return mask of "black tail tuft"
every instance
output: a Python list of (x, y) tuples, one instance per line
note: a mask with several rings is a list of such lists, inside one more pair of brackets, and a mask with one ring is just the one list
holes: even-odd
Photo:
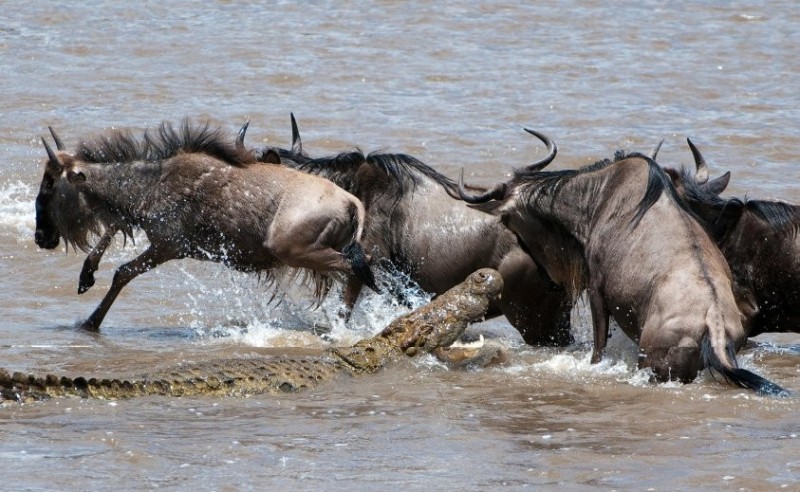
[(729, 369), (723, 367), (718, 369), (723, 375), (723, 376), (737, 386), (750, 389), (761, 395), (788, 397), (790, 395), (789, 391), (774, 383), (748, 370), (739, 368)]
[(378, 293), (382, 291), (377, 287), (374, 275), (368, 263), (366, 254), (360, 244), (356, 242), (352, 242), (343, 248), (342, 253), (345, 258), (349, 261), (356, 277), (364, 283), (368, 287)]
[[(726, 367), (718, 357), (711, 346), (708, 336), (706, 335), (702, 342), (702, 351), (706, 366), (715, 371), (721, 373), (726, 380), (739, 387), (754, 390), (758, 395), (779, 396), (783, 397), (791, 395), (789, 391), (774, 383), (748, 370), (736, 367), (732, 368)], [(727, 351), (731, 360), (735, 363), (735, 358), (734, 349), (731, 343), (728, 343)]]

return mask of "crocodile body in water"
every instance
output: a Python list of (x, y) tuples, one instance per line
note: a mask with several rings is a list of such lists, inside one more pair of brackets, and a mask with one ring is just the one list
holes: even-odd
[(498, 297), (504, 285), (499, 273), (491, 269), (482, 269), (471, 274), (466, 280), (417, 310), (396, 319), (374, 337), (362, 340), (351, 346), (326, 349), (320, 356), (281, 356), (220, 359), (180, 365), (170, 370), (156, 372), (128, 379), (110, 379), (27, 375), (0, 370), (0, 399), (23, 401), (46, 399), (53, 396), (73, 396), (118, 399), (149, 395), (189, 396), (198, 395), (242, 395), (291, 392), (314, 387), (341, 374), (355, 375), (375, 372), (387, 363), (403, 354), (413, 356), (418, 353), (433, 352), (445, 361), (452, 356), (445, 349), (458, 339), (470, 323), (480, 320), (485, 314), (490, 302)]

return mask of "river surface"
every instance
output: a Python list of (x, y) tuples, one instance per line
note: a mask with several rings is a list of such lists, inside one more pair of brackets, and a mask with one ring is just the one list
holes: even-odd
[[(41, 250), (33, 243), (34, 205), (45, 154), (40, 139), (53, 124), (71, 149), (81, 137), (114, 127), (149, 128), (164, 120), (207, 119), (232, 131), (250, 119), (249, 144), (290, 145), (289, 112), (297, 115), (306, 150), (316, 156), (358, 148), (410, 153), (453, 178), (463, 166), (472, 182), (490, 184), (544, 154), (522, 127), (538, 128), (556, 140), (560, 152), (552, 168), (576, 168), (625, 149), (648, 151), (665, 138), (659, 161), (668, 166), (693, 165), (686, 138), (699, 145), (715, 174), (732, 171), (731, 194), (800, 201), (800, 4), (793, 0), (764, 2), (668, 1), (406, 2), (187, 2), (88, 0), (80, 3), (0, 1), (0, 367), (21, 371), (97, 375), (139, 372), (187, 360), (257, 354), (283, 346), (320, 347), (351, 342), (374, 332), (403, 310), (386, 297), (366, 295), (350, 326), (335, 322), (335, 298), (312, 310), (302, 290), (290, 291), (279, 305), (253, 277), (192, 260), (172, 262), (136, 279), (122, 292), (97, 336), (74, 329), (100, 301), (117, 266), (144, 250), (146, 239), (112, 245), (101, 266), (96, 287), (78, 297), (76, 288), (83, 255)], [(469, 372), (450, 371), (426, 358), (404, 361), (375, 376), (339, 381), (305, 393), (244, 398), (146, 398), (115, 402), (68, 399), (0, 406), (0, 464), (3, 490), (481, 490), (561, 487), (565, 490), (800, 490), (800, 398), (765, 398), (718, 383), (705, 373), (693, 384), (652, 385), (635, 366), (635, 346), (617, 330), (606, 361), (590, 367), (590, 318), (585, 303), (574, 310), (576, 345), (561, 350), (525, 348), (503, 318), (475, 327), (516, 346), (508, 365)], [(740, 364), (800, 393), (800, 340), (796, 334), (760, 336), (739, 354)], [(311, 332), (314, 324), (334, 325), (324, 339)]]

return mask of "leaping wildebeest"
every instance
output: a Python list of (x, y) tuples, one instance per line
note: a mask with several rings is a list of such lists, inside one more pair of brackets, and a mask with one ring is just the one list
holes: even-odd
[(727, 260), (733, 275), (734, 292), (742, 314), (746, 332), (750, 337), (766, 332), (800, 332), (800, 218), (800, 206), (777, 200), (757, 200), (719, 197), (720, 193), (726, 188), (730, 178), (729, 172), (709, 181), (708, 164), (691, 140), (687, 140), (694, 157), (696, 170), (693, 176), (688, 169), (665, 169), (672, 179), (677, 190), (714, 240)]
[[(367, 216), (363, 245), (374, 259), (406, 274), (425, 291), (439, 295), (451, 288), (477, 269), (487, 267), (499, 270), (506, 283), (501, 298), (491, 306), (488, 317), (504, 315), (521, 334), (527, 344), (564, 346), (570, 343), (570, 314), (572, 303), (566, 290), (554, 283), (527, 253), (516, 237), (495, 218), (467, 207), (458, 197), (458, 184), (414, 157), (405, 154), (348, 152), (329, 157), (311, 158), (304, 152), (295, 120), (292, 114), (292, 149), (264, 149), (262, 159), (272, 160), (274, 150), (279, 153), (283, 164), (330, 180), (359, 198), (364, 204)], [(345, 291), (345, 301), (351, 308), (362, 287), (360, 279), (351, 277)], [(557, 150), (553, 143), (545, 139), (549, 152), (538, 164), (545, 164), (555, 157)]]
[[(543, 171), (541, 165), (516, 170), (510, 182), (498, 184), (482, 194), (469, 193), (463, 186), (463, 170), (459, 190), (464, 200), (487, 212), (500, 216), (505, 224), (519, 236), (557, 282), (576, 282), (572, 272), (579, 272), (578, 289), (587, 289), (594, 329), (593, 363), (600, 360), (607, 342), (609, 317), (613, 317), (627, 335), (639, 343), (639, 366), (652, 369), (655, 379), (690, 382), (705, 366), (720, 373), (733, 384), (767, 394), (784, 394), (783, 388), (737, 365), (735, 354), (747, 340), (732, 291), (730, 271), (721, 253), (676, 194), (668, 176), (653, 160), (643, 155), (618, 152), (614, 160), (605, 160), (578, 170)], [(540, 244), (549, 244), (551, 249), (573, 257), (557, 259), (574, 267), (566, 271), (551, 259), (560, 253), (541, 252)]]
[(42, 139), (48, 155), (36, 205), (36, 244), (45, 249), (55, 249), (61, 239), (80, 250), (89, 251), (92, 235), (102, 237), (87, 258), (80, 279), (79, 292), (85, 292), (94, 282), (93, 273), (104, 251), (118, 231), (130, 238), (133, 228), (143, 229), (151, 245), (138, 257), (118, 268), (109, 290), (97, 308), (81, 326), (89, 330), (97, 330), (121, 289), (135, 277), (169, 260), (187, 258), (218, 262), (244, 272), (256, 272), (273, 281), (288, 268), (311, 270), (318, 296), (324, 293), (334, 271), (355, 277), (377, 290), (367, 258), (360, 243), (364, 225), (365, 209), (357, 198), (327, 180), (277, 164), (260, 163), (219, 128), (183, 121), (178, 128), (167, 122), (137, 138), (129, 131), (117, 131), (82, 141), (71, 155), (51, 128), (57, 152)]

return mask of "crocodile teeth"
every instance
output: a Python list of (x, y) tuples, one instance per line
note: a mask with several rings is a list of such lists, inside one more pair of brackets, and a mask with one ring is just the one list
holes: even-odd
[(456, 341), (447, 348), (465, 348), (469, 349), (473, 348), (478, 349), (476, 348), (481, 348), (485, 345), (485, 341), (483, 335), (479, 333), (479, 339), (475, 341), (465, 343), (460, 341)]

